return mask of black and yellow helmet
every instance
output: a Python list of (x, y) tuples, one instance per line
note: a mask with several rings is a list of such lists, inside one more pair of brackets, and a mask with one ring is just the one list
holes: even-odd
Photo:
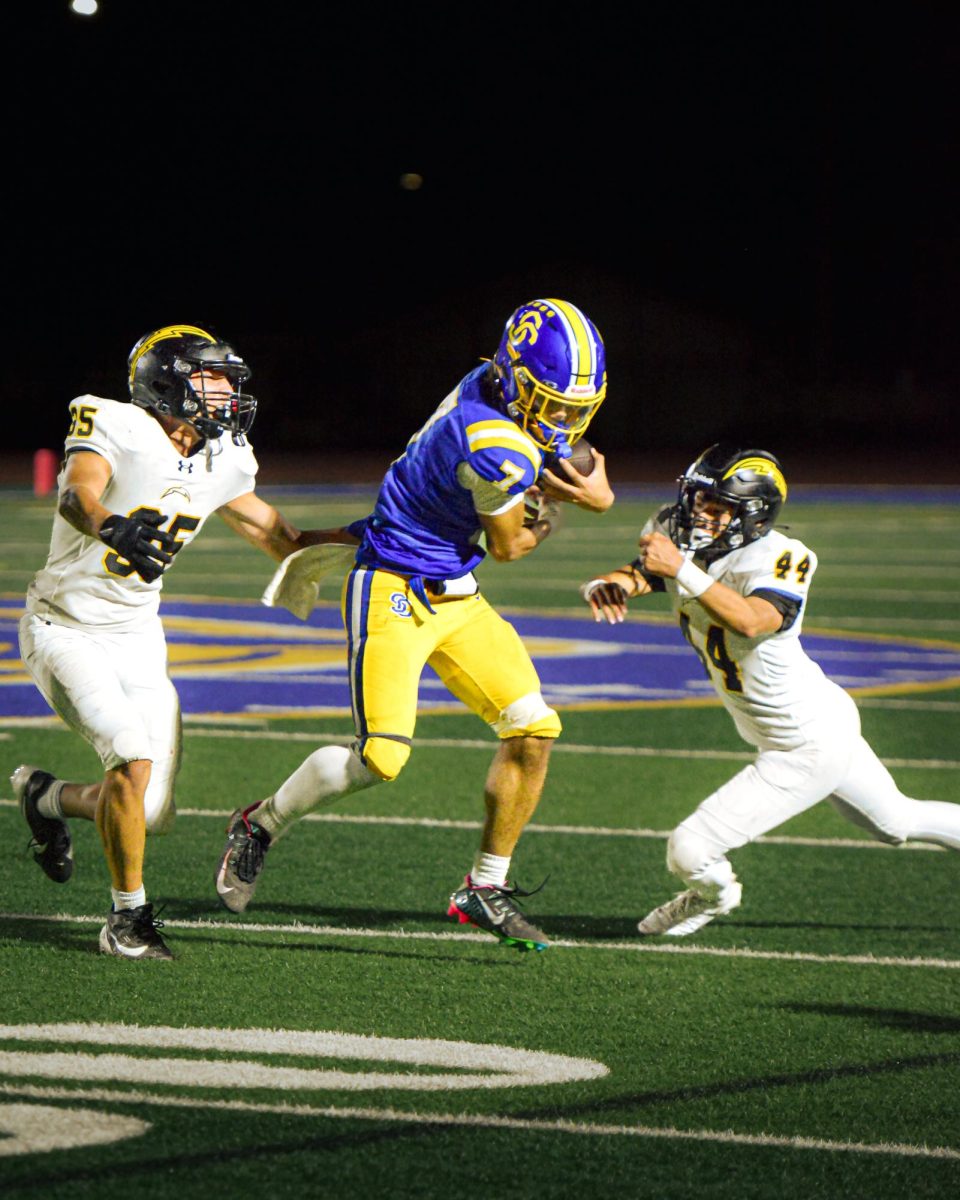
[[(253, 423), (257, 407), (256, 397), (242, 391), (242, 384), (251, 377), (251, 370), (230, 345), (212, 333), (192, 325), (170, 325), (145, 334), (135, 345), (128, 356), (128, 384), (133, 404), (188, 422), (204, 437), (216, 438), (227, 428), (236, 439), (248, 432)], [(231, 395), (205, 395), (201, 384), (199, 391), (190, 378), (203, 370), (224, 375), (231, 383)]]
[[(774, 526), (787, 495), (787, 487), (780, 461), (766, 450), (748, 449), (717, 443), (708, 448), (691, 464), (680, 478), (677, 504), (670, 510), (669, 527), (672, 540), (682, 549), (694, 549), (699, 557), (710, 561), (765, 536)], [(720, 500), (732, 507), (730, 523), (717, 537), (700, 541), (695, 523), (696, 505), (705, 498)]]

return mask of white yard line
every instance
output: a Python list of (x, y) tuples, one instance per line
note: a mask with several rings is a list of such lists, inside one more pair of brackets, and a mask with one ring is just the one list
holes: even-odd
[[(202, 726), (192, 723), (211, 719), (203, 716), (187, 717), (184, 735), (190, 737), (348, 745), (352, 739), (350, 735), (243, 727), (262, 723), (256, 718), (229, 720), (220, 726)], [(756, 756), (754, 752), (737, 750), (647, 747), (581, 744), (558, 741), (552, 752), (618, 757), (744, 762), (751, 762)], [(495, 739), (416, 738), (414, 746), (457, 750), (474, 749), (492, 753), (497, 748)], [(882, 758), (882, 762), (889, 768), (944, 770), (960, 770), (960, 760), (940, 759)], [(874, 707), (905, 708), (929, 708), (935, 711), (954, 711), (960, 709), (959, 702), (946, 702), (867, 698), (859, 702)], [(0, 728), (39, 728), (59, 732), (71, 732), (55, 717), (0, 719)], [(11, 735), (0, 732), (0, 739), (9, 739)]]
[[(751, 762), (756, 756), (755, 752), (727, 750), (622, 746), (604, 746), (559, 742), (554, 745), (554, 752), (619, 757), (666, 758), (685, 760), (694, 759), (718, 761)], [(184, 729), (187, 736), (222, 737), (255, 740), (350, 743), (350, 736), (308, 732), (222, 728), (191, 728)], [(421, 747), (459, 749), (477, 749), (492, 753), (496, 747), (495, 739), (468, 739), (414, 738), (414, 746)], [(960, 769), (960, 760), (886, 758), (881, 760), (888, 767), (945, 770)]]
[[(466, 830), (478, 830), (483, 827), (481, 821), (444, 819), (362, 815), (321, 812), (307, 814), (303, 820), (337, 824), (377, 825)], [(762, 844), (859, 849), (876, 849), (901, 852), (912, 850), (941, 852), (942, 847), (920, 843), (910, 843), (900, 846), (894, 846), (869, 839), (821, 838), (785, 835), (781, 836), (762, 836), (755, 839), (755, 844)], [(525, 833), (560, 834), (582, 836), (620, 837), (667, 840), (671, 831), (643, 828), (603, 827), (553, 824), (549, 825), (533, 822), (525, 827)], [(222, 810), (178, 809), (178, 815), (222, 819), (228, 814)]]
[[(551, 940), (551, 947), (573, 950), (631, 952), (829, 965), (942, 970), (960, 970), (960, 960), (932, 958), (861, 955), (835, 955), (806, 952), (768, 951), (652, 942), (639, 938), (626, 942), (567, 939)], [(308, 937), (353, 938), (433, 942), (475, 942), (492, 946), (490, 935), (456, 928), (439, 932), (379, 929), (304, 924), (299, 922), (284, 924), (238, 922), (226, 918), (217, 921), (206, 919), (182, 920), (174, 919), (164, 920), (165, 928), (201, 932), (247, 933), (292, 935)], [(102, 926), (104, 915), (13, 913), (0, 911), (0, 921), (28, 921), (63, 924)]]
[(146, 1092), (83, 1087), (71, 1088), (0, 1084), (0, 1095), (27, 1097), (36, 1100), (81, 1100), (97, 1103), (146, 1105), (197, 1110), (385, 1122), (418, 1126), (439, 1126), (610, 1137), (618, 1136), (677, 1141), (711, 1142), (716, 1144), (840, 1153), (851, 1153), (945, 1160), (960, 1160), (960, 1149), (896, 1143), (865, 1143), (765, 1134), (742, 1134), (727, 1130), (659, 1128), (640, 1125), (605, 1125), (562, 1120), (536, 1120), (484, 1114), (405, 1111), (388, 1108), (324, 1106), (260, 1103), (235, 1100), (211, 1100)]
[[(559, 742), (554, 752), (616, 757), (748, 762), (755, 756), (751, 752), (702, 749), (669, 749), (648, 747), (579, 745)], [(339, 734), (235, 728), (188, 728), (184, 729), (187, 736), (262, 741), (282, 741), (309, 744), (346, 744), (350, 740)], [(306, 815), (305, 820), (325, 823), (475, 830), (481, 827), (479, 821), (426, 818), (342, 814), (331, 812), (318, 812)], [(861, 850), (924, 851), (940, 852), (941, 847), (917, 842), (895, 847), (868, 838), (834, 838), (770, 835), (756, 838), (758, 844), (845, 848)], [(527, 828), (528, 833), (623, 837), (647, 839), (666, 839), (671, 831), (645, 828), (543, 824), (533, 822)], [(424, 738), (415, 740), (417, 746), (459, 750), (474, 749), (490, 753), (494, 746), (493, 740)], [(959, 770), (960, 761), (932, 759), (883, 759), (887, 767), (938, 770)], [(220, 809), (180, 808), (177, 815), (222, 820), (226, 814)], [(0, 798), (0, 807), (16, 807), (13, 800)]]
[[(330, 812), (307, 813), (301, 820), (333, 824), (425, 828), (449, 830), (481, 830), (482, 822), (475, 820), (346, 814)], [(770, 835), (754, 838), (754, 844), (760, 844), (892, 851), (900, 853), (912, 851), (942, 852), (942, 846), (913, 842), (895, 846), (865, 838), (832, 838), (785, 835)], [(667, 840), (671, 831), (645, 828), (542, 824), (533, 821), (525, 829), (524, 833), (597, 837), (618, 837)], [(229, 813), (222, 809), (177, 808), (177, 817), (225, 820)], [(16, 808), (14, 800), (1, 799), (0, 808)]]

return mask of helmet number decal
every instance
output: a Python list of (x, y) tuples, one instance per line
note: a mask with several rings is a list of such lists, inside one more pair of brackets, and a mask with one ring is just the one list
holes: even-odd
[[(185, 543), (185, 539), (180, 536), (192, 533), (200, 524), (201, 518), (184, 514), (176, 514), (167, 527), (169, 533), (176, 539), (176, 543), (171, 549), (171, 554), (176, 555)], [(108, 573), (125, 578), (133, 574), (135, 569), (130, 562), (112, 550), (104, 556), (104, 566)], [(142, 506), (129, 513), (128, 516), (135, 519), (145, 515), (160, 515), (158, 508)]]
[(69, 409), (70, 415), (70, 422), (67, 437), (80, 437), (85, 438), (91, 436), (93, 429), (93, 416), (97, 411), (97, 406), (72, 404)]

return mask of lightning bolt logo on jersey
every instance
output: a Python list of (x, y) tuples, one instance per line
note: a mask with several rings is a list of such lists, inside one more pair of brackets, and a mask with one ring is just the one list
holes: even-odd
[(478, 544), (481, 531), (478, 511), (492, 516), (509, 508), (537, 478), (542, 466), (542, 452), (532, 438), (491, 403), (489, 366), (484, 364), (468, 374), (409, 442), (403, 455), (391, 464), (384, 479), (358, 555), (358, 563), (437, 580), (456, 578), (470, 572), (486, 554)]
[[(210, 513), (255, 488), (257, 463), (250, 445), (237, 446), (229, 437), (210, 439), (189, 461), (194, 467), (187, 486), (180, 468), (182, 457), (158, 422), (148, 411), (131, 404), (88, 395), (72, 400), (65, 453), (92, 451), (107, 461), (113, 473), (101, 500), (110, 511), (129, 517), (151, 512), (167, 517), (163, 527), (175, 537), (178, 549), (196, 537)], [(147, 584), (125, 559), (96, 539), (79, 532), (58, 513), (54, 517), (49, 557), (28, 588), (26, 611), (53, 618), (59, 623), (86, 627), (128, 629), (153, 618), (158, 611), (162, 576)]]

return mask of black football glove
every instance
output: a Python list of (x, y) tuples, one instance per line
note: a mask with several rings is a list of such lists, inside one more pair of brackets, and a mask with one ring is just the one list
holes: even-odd
[(136, 518), (125, 517), (114, 513), (103, 522), (98, 537), (130, 563), (143, 580), (149, 583), (159, 578), (167, 564), (172, 561), (176, 545), (175, 538), (168, 532), (157, 527), (168, 519), (161, 514), (145, 513)]

